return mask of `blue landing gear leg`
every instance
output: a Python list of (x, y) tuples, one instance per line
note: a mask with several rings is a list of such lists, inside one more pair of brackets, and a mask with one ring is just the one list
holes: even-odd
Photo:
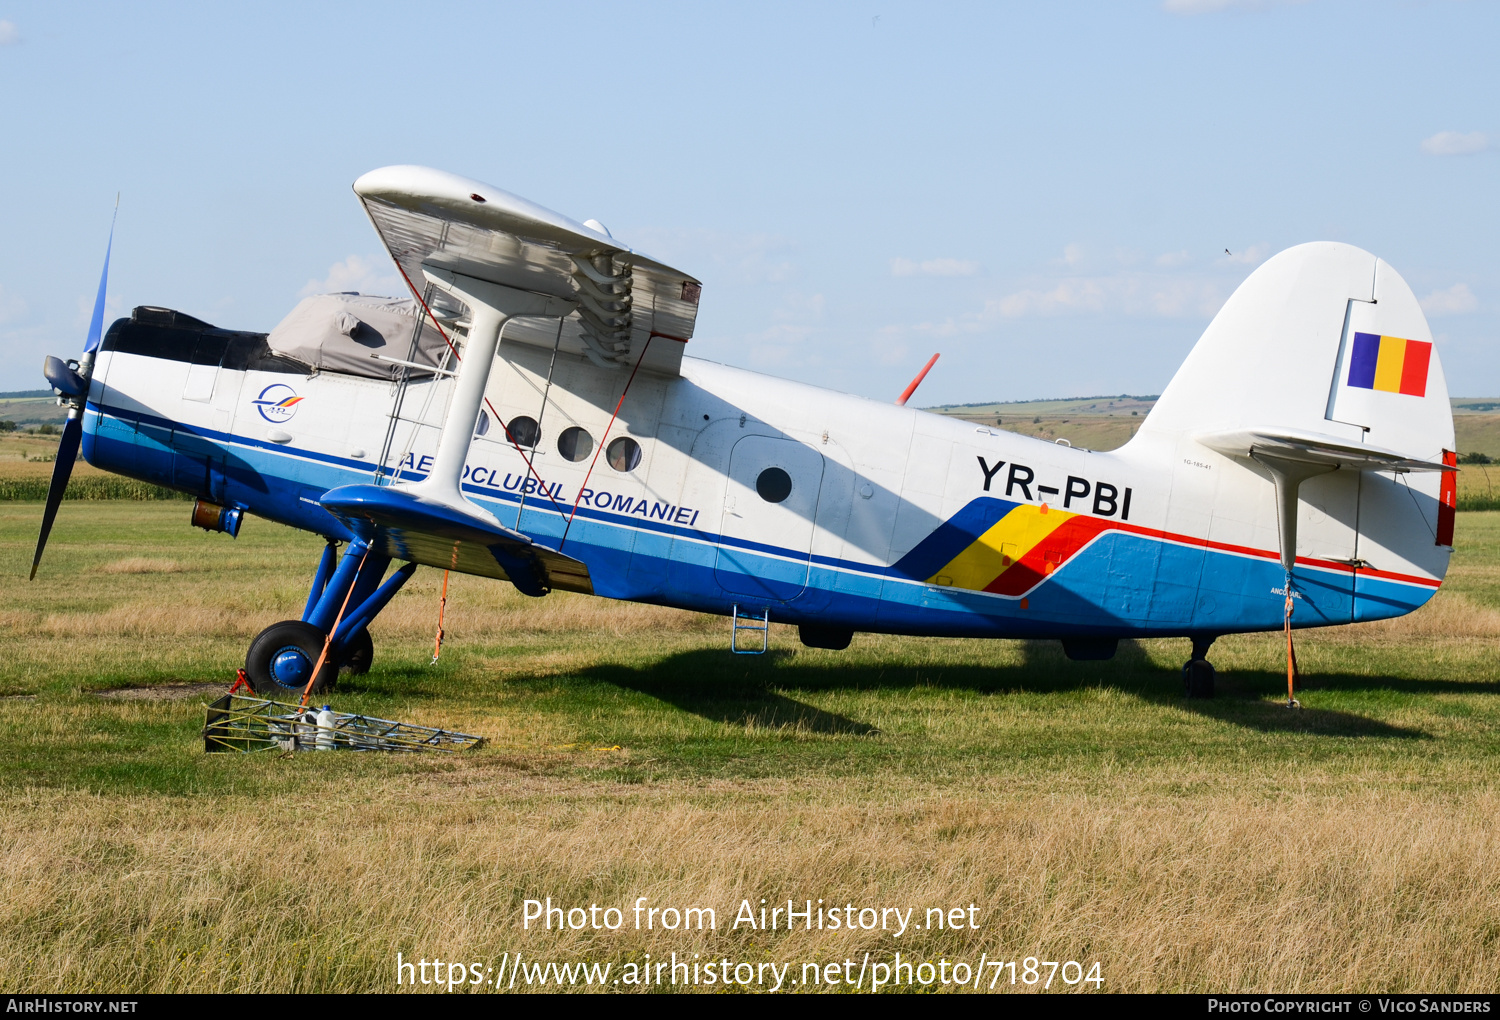
[[(324, 661), (312, 686), (312, 694), (331, 690), (341, 667), (360, 674), (369, 670), (374, 648), (367, 628), (416, 570), (416, 563), (407, 563), (381, 583), (391, 558), (369, 551), (363, 541), (355, 540), (338, 556), (336, 543), (327, 543), (312, 585), (302, 620), (277, 622), (255, 638), (247, 654), (245, 671), (252, 688), (263, 697), (288, 696), (305, 690), (320, 657)], [(337, 624), (330, 640), (328, 633)]]
[(1214, 697), (1215, 670), (1206, 657), (1211, 646), (1217, 635), (1192, 635), (1192, 648), (1191, 657), (1182, 669), (1186, 698), (1208, 699)]

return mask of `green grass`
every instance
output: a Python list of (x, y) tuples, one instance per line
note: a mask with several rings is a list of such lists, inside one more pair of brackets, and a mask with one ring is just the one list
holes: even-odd
[[(1500, 514), (1462, 514), (1451, 578), (1433, 604), (1408, 622), (1299, 633), (1303, 711), (1286, 710), (1279, 634), (1223, 638), (1214, 649), (1220, 697), (1200, 703), (1180, 697), (1185, 640), (1127, 642), (1110, 663), (1069, 663), (1053, 643), (860, 637), (846, 653), (807, 650), (779, 626), (768, 657), (730, 656), (725, 621), (565, 594), (529, 601), (498, 582), (454, 578), (442, 661), (429, 667), (439, 574), (424, 569), (375, 626), (376, 667), (331, 696), (336, 707), (487, 735), (490, 746), (458, 758), (202, 753), (202, 701), (107, 701), (95, 692), (169, 682), (231, 679), (251, 636), (272, 620), (297, 617), (321, 540), (252, 518), (235, 540), (190, 529), (184, 505), (123, 501), (64, 504), (37, 582), (25, 583), (39, 506), (0, 504), (0, 574), (10, 577), (0, 621), (0, 791), (0, 923), (13, 937), (0, 951), (0, 979), (9, 989), (387, 990), (395, 950), (488, 959), (514, 949), (591, 960), (670, 950), (798, 958), (810, 952), (843, 953), (843, 943), (724, 934), (691, 940), (638, 936), (601, 942), (517, 932), (519, 899), (544, 894), (605, 903), (652, 896), (824, 895), (903, 902), (980, 897), (993, 921), (975, 936), (923, 935), (922, 953), (1027, 955), (1036, 947), (1103, 960), (1113, 988), (1477, 988), (1493, 983), (1500, 912), (1500, 841), (1493, 840), (1500, 703)], [(1249, 947), (1290, 940), (1287, 962)]]
[[(845, 654), (804, 649), (782, 630), (769, 657), (729, 656), (722, 621), (689, 617), (688, 629), (662, 637), (653, 612), (636, 618), (641, 630), (587, 639), (594, 659), (578, 664), (578, 629), (486, 630), (477, 643), (454, 636), (437, 668), (425, 668), (430, 648), (426, 635), (377, 633), (378, 668), (365, 678), (346, 678), (339, 699), (343, 706), (386, 716), (439, 705), (467, 717), (515, 709), (546, 719), (544, 742), (626, 743), (642, 756), (657, 756), (656, 772), (684, 778), (859, 774), (872, 770), (940, 778), (956, 771), (1152, 768), (1191, 755), (1211, 761), (1235, 760), (1252, 747), (1263, 764), (1312, 758), (1346, 772), (1419, 754), (1457, 762), (1492, 753), (1496, 745), (1473, 720), (1500, 721), (1488, 693), (1500, 674), (1484, 648), (1462, 643), (1440, 656), (1413, 661), (1403, 643), (1302, 636), (1308, 711), (1289, 715), (1273, 702), (1284, 688), (1276, 635), (1224, 639), (1216, 649), (1222, 698), (1208, 703), (1183, 702), (1177, 670), (1187, 647), (1179, 640), (1125, 642), (1115, 661), (1069, 663), (1053, 643), (863, 637)], [(164, 746), (191, 755), (197, 710), (162, 706), (166, 720), (120, 722), (120, 708), (95, 704), (84, 691), (147, 683), (231, 678), (256, 627), (236, 620), (296, 617), (320, 540), (255, 518), (237, 541), (189, 529), (185, 507), (143, 504), (64, 507), (37, 582), (12, 586), (6, 618), (33, 646), (0, 662), (0, 691), (90, 707), (87, 724), (68, 741), (11, 733), (15, 752), (0, 759), (0, 783), (60, 783), (107, 791), (123, 772), (180, 777), (162, 783), (216, 784), (219, 765), (159, 767)], [(1443, 593), (1500, 608), (1500, 581), (1486, 565), (1500, 561), (1500, 515), (1465, 515), (1452, 578)], [(143, 605), (179, 607), (205, 621), (184, 633), (68, 634), (66, 627), (38, 634), (39, 622), (117, 616)], [(463, 578), (455, 582), (452, 629), (461, 636), (468, 614), (532, 609), (503, 585)], [(36, 507), (18, 504), (0, 510), (0, 540), (8, 575), (21, 576), (29, 559)], [(110, 564), (146, 551), (169, 557), (170, 572), (104, 573)], [(431, 578), (400, 597), (397, 608), (432, 601)], [(609, 603), (554, 595), (589, 607), (607, 622)], [(36, 703), (13, 704), (11, 719), (22, 724)]]

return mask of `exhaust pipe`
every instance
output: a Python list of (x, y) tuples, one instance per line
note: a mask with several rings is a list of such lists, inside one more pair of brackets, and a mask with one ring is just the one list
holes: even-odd
[(192, 525), (211, 532), (221, 532), (236, 538), (242, 521), (243, 509), (238, 507), (227, 507), (200, 499), (195, 499), (191, 519)]

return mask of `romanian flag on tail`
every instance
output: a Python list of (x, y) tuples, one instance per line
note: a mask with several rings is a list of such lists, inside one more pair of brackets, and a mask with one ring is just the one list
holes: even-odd
[(1432, 343), (1360, 332), (1356, 332), (1350, 361), (1348, 386), (1424, 397), (1432, 347)]

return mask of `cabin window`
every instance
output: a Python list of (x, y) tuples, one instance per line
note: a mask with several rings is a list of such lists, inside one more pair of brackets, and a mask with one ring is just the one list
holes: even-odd
[(540, 438), (540, 427), (536, 420), (527, 416), (518, 416), (510, 421), (508, 425), (509, 438), (522, 449), (529, 449), (535, 446)]
[(594, 441), (591, 436), (584, 428), (573, 426), (564, 430), (558, 437), (557, 446), (558, 451), (568, 462), (578, 462), (584, 460), (594, 451)]
[(485, 411), (481, 410), (477, 420), (474, 434), (479, 437), (483, 437), (489, 432), (491, 424), (489, 416)]
[(628, 472), (633, 470), (640, 462), (642, 454), (639, 444), (633, 439), (626, 437), (620, 437), (610, 443), (607, 448), (606, 455), (610, 466), (615, 470), (621, 472)]
[(779, 503), (783, 501), (790, 495), (792, 488), (792, 482), (788, 473), (780, 467), (770, 467), (762, 471), (756, 479), (756, 490), (763, 500), (773, 503)]

